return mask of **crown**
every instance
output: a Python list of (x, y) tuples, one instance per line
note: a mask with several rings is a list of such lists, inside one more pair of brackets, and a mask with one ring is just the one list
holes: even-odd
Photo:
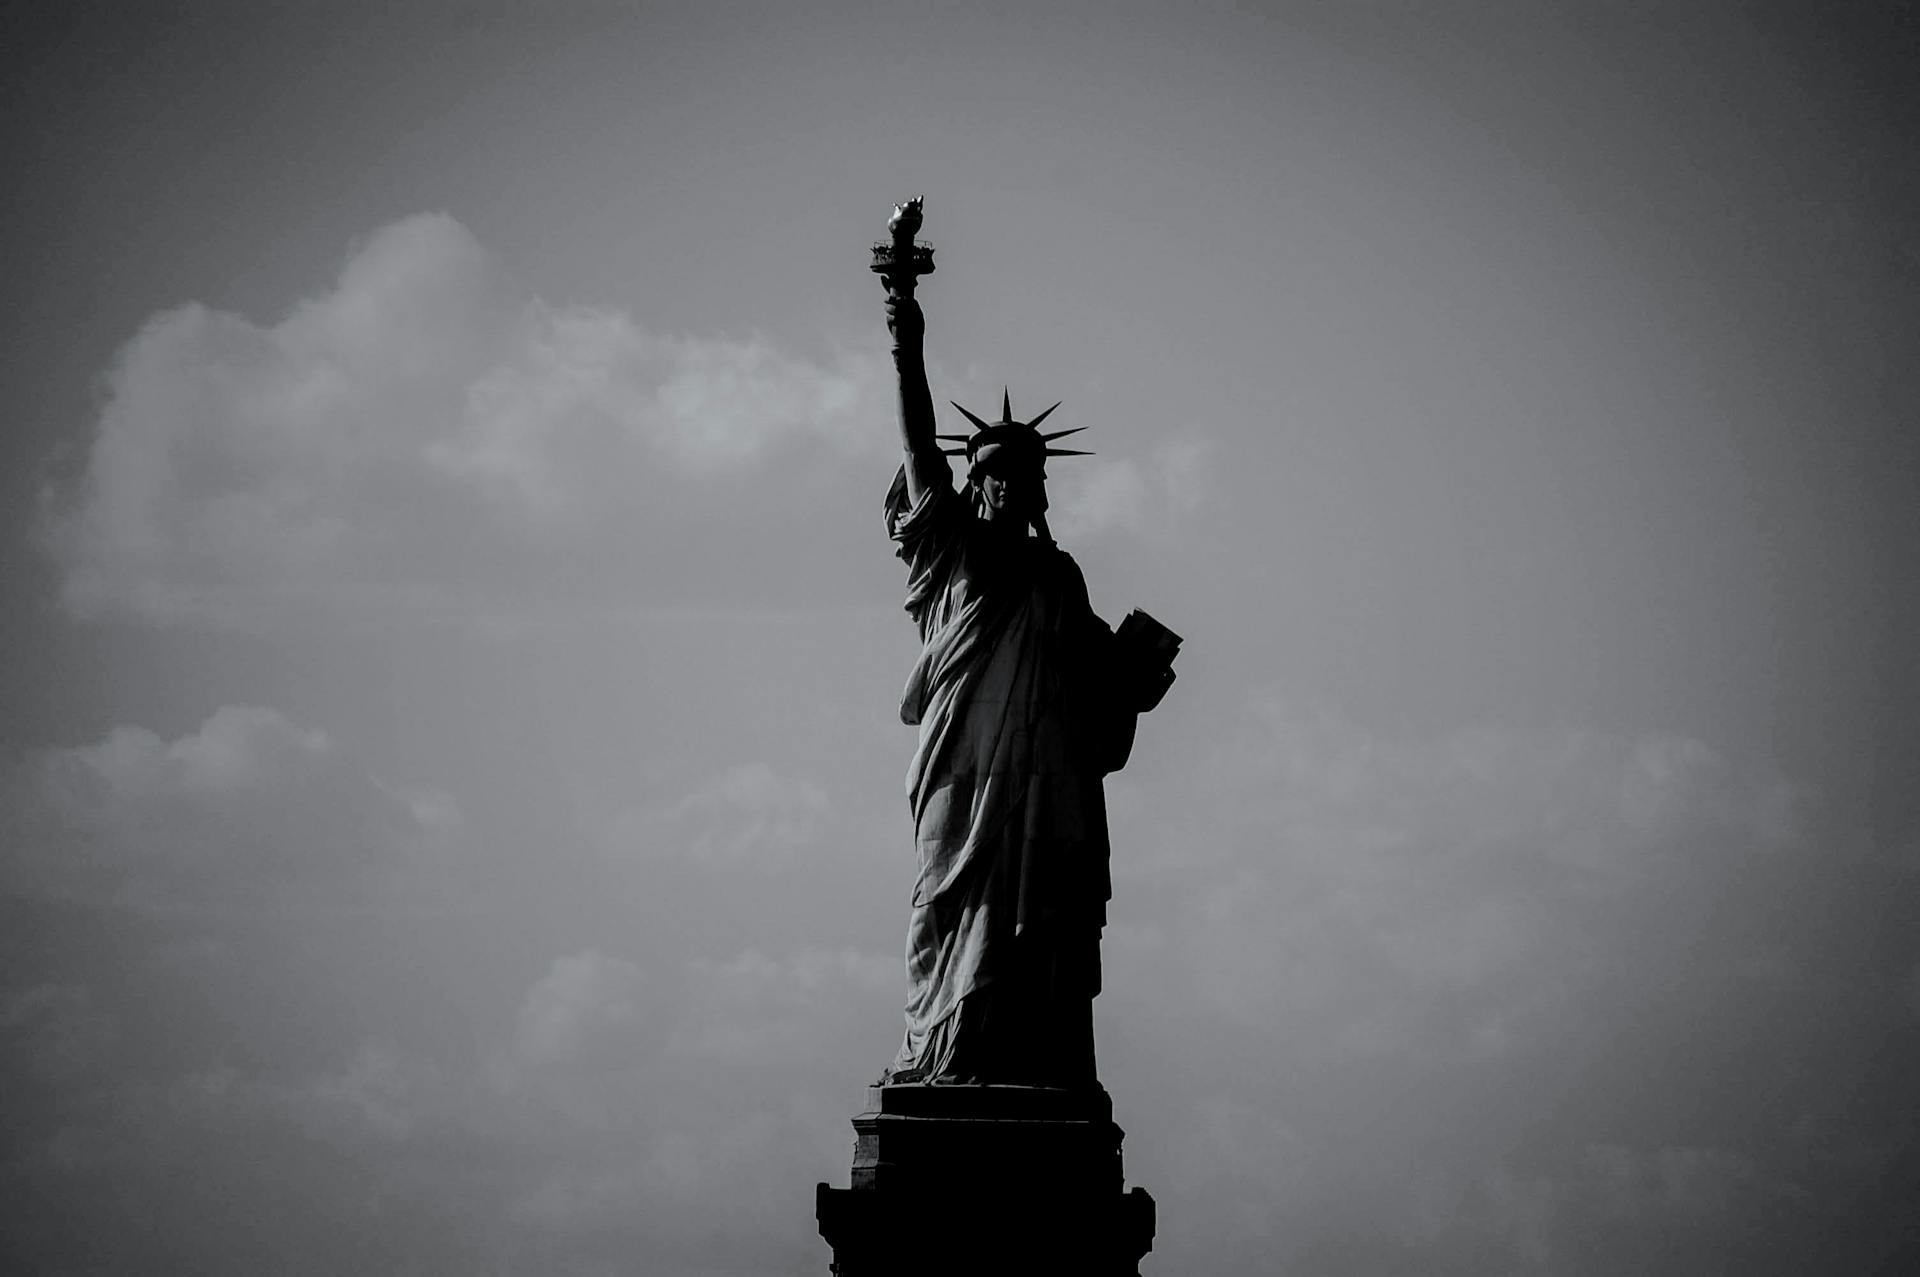
[(942, 453), (951, 456), (965, 456), (971, 466), (979, 462), (983, 450), (1009, 446), (1039, 450), (1041, 457), (1091, 455), (1090, 451), (1051, 447), (1052, 441), (1088, 428), (1078, 427), (1043, 433), (1038, 430), (1039, 425), (1059, 406), (1058, 402), (1027, 422), (1018, 421), (1012, 416), (1009, 391), (1004, 390), (1001, 421), (987, 422), (955, 402), (949, 401), (975, 428), (970, 435), (939, 434), (936, 439), (961, 443), (960, 447), (943, 448)]

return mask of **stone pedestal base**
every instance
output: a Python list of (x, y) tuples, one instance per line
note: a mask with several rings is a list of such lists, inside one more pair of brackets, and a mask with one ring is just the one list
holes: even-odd
[(1102, 1089), (1067, 1091), (1033, 1087), (900, 1085), (870, 1088), (869, 1110), (855, 1118), (855, 1151), (850, 1189), (818, 1185), (816, 1214), (821, 1234), (833, 1249), (836, 1277), (885, 1277), (889, 1275), (1072, 1273), (1098, 1277), (1133, 1277), (1154, 1236), (1154, 1202), (1143, 1189), (1122, 1190), (1121, 1129), (1112, 1122), (1110, 1099)]

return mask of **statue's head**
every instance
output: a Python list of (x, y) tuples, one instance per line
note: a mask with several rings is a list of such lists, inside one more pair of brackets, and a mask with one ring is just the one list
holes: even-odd
[(1044, 446), (1030, 427), (990, 426), (973, 452), (968, 475), (982, 516), (993, 522), (1006, 517), (1025, 525), (1031, 521), (1031, 516), (1046, 511)]
[(1057, 407), (1057, 403), (1027, 423), (1012, 418), (1009, 395), (1003, 393), (1003, 413), (999, 422), (986, 422), (954, 402), (954, 406), (974, 425), (971, 435), (940, 435), (942, 439), (960, 442), (962, 447), (944, 449), (950, 455), (964, 455), (968, 462), (968, 480), (977, 510), (988, 521), (1013, 520), (1024, 526), (1032, 522), (1044, 528), (1043, 517), (1048, 505), (1045, 490), (1045, 463), (1048, 456), (1089, 455), (1078, 450), (1054, 448), (1050, 442), (1086, 427), (1043, 433), (1036, 428)]

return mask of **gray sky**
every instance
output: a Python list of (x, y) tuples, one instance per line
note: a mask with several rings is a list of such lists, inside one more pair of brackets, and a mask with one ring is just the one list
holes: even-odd
[(1907, 5), (794, 6), (12, 6), (0, 109), (7, 172), (0, 753), (0, 1074), (5, 1266), (31, 1272), (800, 1273), (824, 1271), (811, 1186), (846, 1179), (852, 1113), (897, 1044), (910, 853), (897, 696), (914, 648), (878, 507), (896, 459), (880, 294), (864, 262), (894, 200), (924, 190), (940, 270), (923, 285), (936, 401), (1057, 411), (1099, 455), (1053, 466), (1054, 523), (1110, 620), (1141, 605), (1186, 636), (1179, 683), (1110, 787), (1116, 883), (1097, 1032), (1134, 1182), (1161, 1202), (1154, 1273), (1557, 1274), (1862, 1271), (1914, 1257), (1920, 1166), (1920, 680), (1915, 673), (1920, 285), (1915, 18)]

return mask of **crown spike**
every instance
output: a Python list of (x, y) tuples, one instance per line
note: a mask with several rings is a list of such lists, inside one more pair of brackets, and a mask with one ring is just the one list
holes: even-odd
[(1043, 442), (1049, 442), (1084, 430), (1089, 427), (1082, 426), (1051, 432), (1046, 432), (1041, 435)]
[(1037, 428), (1042, 421), (1056, 409), (1060, 406), (1060, 401), (1055, 404), (1044, 411), (1037, 416), (1031, 421), (1027, 423), (1030, 428)]
[(986, 430), (990, 425), (954, 401), (949, 401), (955, 408), (972, 423), (976, 430)]
[(1002, 423), (1012, 423), (1013, 419), (1010, 406), (1010, 387), (1003, 387), (1003, 402)]
[(1074, 456), (1095, 455), (1091, 450), (1058, 449), (1049, 447), (1044, 450), (1044, 456)]

